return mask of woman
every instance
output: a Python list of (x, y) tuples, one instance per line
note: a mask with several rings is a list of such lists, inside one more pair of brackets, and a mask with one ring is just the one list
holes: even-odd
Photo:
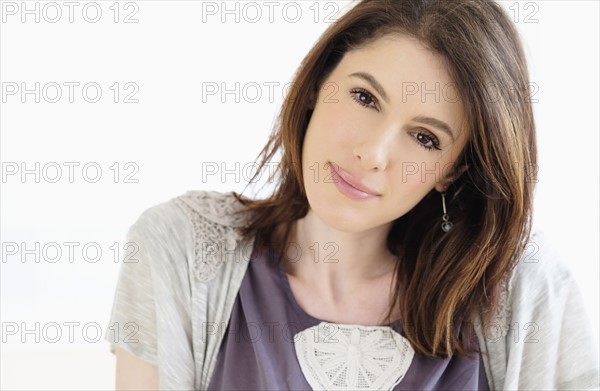
[[(362, 0), (330, 27), (303, 61), (283, 105), (276, 129), (260, 155), (261, 168), (281, 149), (278, 186), (269, 199), (252, 200), (235, 193), (190, 192), (147, 210), (130, 229), (129, 238), (139, 244), (138, 263), (123, 264), (111, 320), (135, 342), (110, 341), (117, 356), (117, 388), (214, 389), (507, 389), (593, 388), (598, 386), (598, 360), (590, 346), (593, 339), (574, 279), (530, 230), (537, 158), (535, 131), (525, 59), (515, 28), (497, 3), (481, 0), (400, 1)], [(533, 243), (539, 250), (533, 263), (527, 250)]]

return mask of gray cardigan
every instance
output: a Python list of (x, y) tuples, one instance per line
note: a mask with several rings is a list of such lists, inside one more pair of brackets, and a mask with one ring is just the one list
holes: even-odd
[[(252, 252), (253, 241), (243, 241), (233, 228), (244, 224), (244, 218), (231, 213), (242, 207), (231, 194), (212, 191), (190, 191), (184, 194), (145, 210), (128, 231), (127, 240), (134, 243), (134, 252), (126, 254), (121, 265), (108, 331), (105, 336), (113, 353), (116, 345), (157, 366), (159, 371), (160, 389), (188, 389), (205, 390), (208, 386), (233, 305)], [(503, 284), (501, 302), (493, 322), (482, 326), (480, 312), (473, 319), (483, 357), (489, 387), (494, 390), (537, 389), (599, 389), (598, 337), (593, 333), (578, 287), (571, 273), (543, 239), (543, 235), (538, 232), (532, 235), (529, 249)]]

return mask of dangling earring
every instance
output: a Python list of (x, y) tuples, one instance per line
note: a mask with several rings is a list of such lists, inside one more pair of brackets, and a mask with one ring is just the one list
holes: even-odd
[(444, 192), (441, 192), (443, 208), (443, 214), (442, 218), (443, 222), (442, 221), (441, 227), (443, 231), (448, 232), (452, 229), (453, 225), (453, 224), (449, 219), (446, 209), (445, 199), (446, 191), (442, 191)]

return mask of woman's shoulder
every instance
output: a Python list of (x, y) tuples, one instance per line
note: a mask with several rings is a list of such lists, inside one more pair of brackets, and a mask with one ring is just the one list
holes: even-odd
[(205, 190), (192, 190), (150, 207), (144, 211), (130, 230), (130, 235), (152, 241), (155, 249), (165, 251), (172, 255), (180, 258), (185, 255), (188, 260), (191, 276), (200, 281), (206, 281), (214, 278), (221, 267), (232, 253), (237, 257), (244, 257), (244, 253), (234, 251), (239, 245), (242, 238), (236, 229), (245, 223), (245, 214), (235, 213), (244, 207), (231, 192), (224, 192)]
[(547, 235), (542, 229), (533, 230), (525, 247), (514, 267), (504, 277), (500, 285), (500, 292), (497, 305), (491, 321), (493, 325), (501, 327), (503, 337), (507, 334), (511, 323), (518, 316), (529, 316), (552, 301), (557, 297), (563, 296), (577, 284), (571, 270), (565, 263)]
[(563, 315), (558, 311), (551, 312), (553, 306), (563, 304), (578, 286), (571, 270), (565, 263), (547, 235), (542, 229), (533, 230), (525, 247), (514, 267), (505, 275), (500, 284), (500, 290), (497, 305), (491, 308), (481, 308), (481, 315), (487, 314), (492, 309), (493, 313), (489, 320), (485, 321), (483, 316), (475, 321), (484, 321), (484, 326), (493, 331), (491, 340), (495, 342), (500, 338), (508, 338), (509, 334), (516, 324), (522, 327), (539, 325), (539, 318), (554, 317), (553, 322)]
[(594, 352), (595, 340), (578, 285), (571, 270), (552, 243), (550, 237), (541, 231), (534, 231), (518, 262), (504, 281), (495, 314), (489, 323), (477, 327), (486, 366), (486, 373), (493, 389), (587, 389), (597, 387), (598, 369), (598, 357)]
[[(234, 196), (231, 192), (224, 192), (205, 190), (191, 190), (159, 203), (153, 205), (144, 210), (132, 226), (133, 231), (153, 229), (162, 233), (165, 238), (174, 232), (175, 228), (199, 229), (217, 225), (233, 228), (238, 227), (244, 223), (244, 215), (236, 214), (243, 206)], [(191, 223), (186, 225), (181, 223)]]
[(235, 213), (244, 207), (236, 198), (232, 192), (224, 192), (208, 190), (190, 190), (170, 200), (181, 207), (185, 211), (189, 214), (191, 211), (192, 217), (197, 215), (207, 219), (212, 222), (231, 227), (238, 227), (246, 222), (243, 214)]
[(550, 294), (557, 294), (563, 289), (568, 289), (576, 282), (572, 271), (552, 242), (551, 238), (541, 228), (533, 231), (525, 248), (513, 270), (509, 279), (508, 290), (513, 300), (526, 301), (536, 301)]
[(490, 356), (488, 360), (496, 388), (511, 389), (589, 389), (598, 386), (598, 358), (594, 350), (597, 343), (579, 286), (572, 270), (552, 242), (552, 238), (541, 230), (537, 230), (531, 235), (527, 246), (509, 277), (500, 298), (499, 309), (494, 323), (483, 329), (485, 339), (480, 339)]

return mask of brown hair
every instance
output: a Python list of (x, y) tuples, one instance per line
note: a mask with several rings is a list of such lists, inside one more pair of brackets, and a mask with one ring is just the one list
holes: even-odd
[[(253, 181), (278, 150), (282, 149), (282, 158), (270, 180), (278, 176), (276, 189), (268, 199), (254, 200), (232, 193), (245, 207), (241, 212), (251, 212), (249, 223), (238, 231), (246, 239), (255, 238), (255, 249), (276, 251), (278, 263), (284, 258), (293, 222), (307, 214), (308, 205), (303, 182), (301, 159), (303, 140), (314, 102), (315, 93), (346, 52), (368, 44), (385, 35), (397, 33), (417, 38), (445, 59), (462, 101), (471, 129), (470, 138), (455, 166), (466, 163), (469, 169), (448, 188), (447, 206), (452, 215), (453, 229), (446, 233), (440, 227), (442, 209), (439, 195), (433, 189), (412, 210), (395, 220), (387, 236), (387, 249), (401, 260), (396, 266), (395, 299), (387, 315), (389, 320), (395, 306), (399, 305), (405, 335), (417, 353), (435, 357), (447, 357), (455, 353), (466, 356), (475, 350), (470, 315), (482, 306), (485, 322), (490, 320), (497, 305), (500, 285), (523, 253), (530, 237), (533, 193), (536, 180), (537, 148), (526, 61), (516, 29), (509, 18), (497, 3), (485, 0), (362, 0), (328, 28), (304, 59), (296, 74), (269, 140), (257, 157), (262, 157)], [(280, 225), (284, 228), (281, 238), (274, 239)], [(459, 335), (455, 332), (457, 324), (462, 326)]]

